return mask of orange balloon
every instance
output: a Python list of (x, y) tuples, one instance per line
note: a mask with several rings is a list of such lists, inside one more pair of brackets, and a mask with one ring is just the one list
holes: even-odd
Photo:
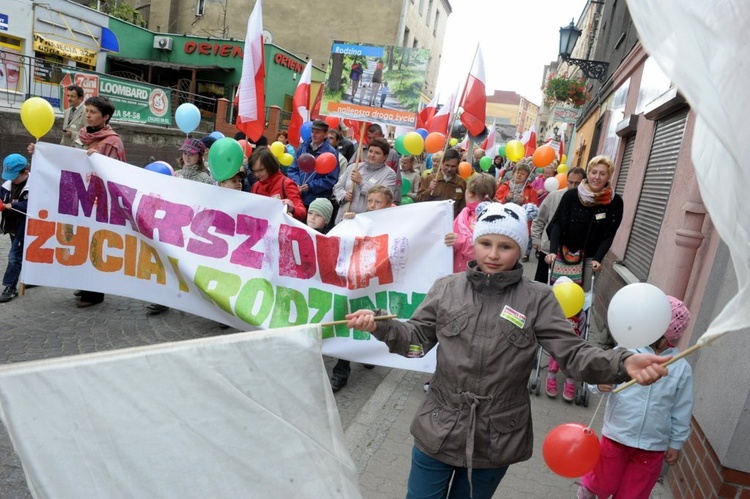
[(575, 478), (585, 475), (595, 467), (599, 459), (601, 450), (599, 440), (592, 430), (578, 423), (568, 423), (557, 426), (550, 431), (543, 442), (543, 458), (550, 469), (555, 473), (566, 478)]
[(557, 189), (562, 189), (567, 188), (567, 174), (565, 173), (558, 173), (555, 177), (559, 182), (559, 188)]
[(428, 134), (425, 140), (424, 145), (426, 152), (432, 154), (436, 153), (442, 150), (445, 144), (446, 138), (444, 134), (437, 132), (433, 132)]
[(467, 162), (461, 162), (458, 166), (458, 175), (464, 179), (468, 179), (471, 175), (473, 173), (473, 169), (471, 165)]
[(554, 150), (551, 146), (547, 145), (543, 145), (535, 150), (532, 157), (532, 160), (535, 166), (540, 167), (545, 167), (551, 164), (555, 159), (556, 155)]

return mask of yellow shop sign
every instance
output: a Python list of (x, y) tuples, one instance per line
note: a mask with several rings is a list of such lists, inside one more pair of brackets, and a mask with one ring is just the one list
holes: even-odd
[(97, 51), (65, 43), (50, 39), (35, 33), (33, 40), (33, 49), (38, 52), (60, 56), (60, 57), (93, 66), (96, 64)]

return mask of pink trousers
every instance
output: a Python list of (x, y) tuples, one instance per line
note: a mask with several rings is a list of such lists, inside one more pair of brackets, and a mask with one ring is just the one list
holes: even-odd
[(581, 481), (584, 487), (597, 495), (600, 499), (607, 498), (611, 496), (615, 499), (648, 499), (651, 492), (661, 472), (665, 451), (648, 451), (626, 446), (603, 436), (601, 440), (601, 455), (599, 461), (593, 470), (582, 477)]

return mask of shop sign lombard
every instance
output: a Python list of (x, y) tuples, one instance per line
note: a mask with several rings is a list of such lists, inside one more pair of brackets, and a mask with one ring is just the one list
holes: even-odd
[(84, 99), (94, 96), (99, 95), (109, 98), (113, 103), (116, 109), (112, 119), (122, 121), (160, 125), (171, 125), (171, 90), (139, 82), (111, 77), (104, 75), (85, 72), (78, 70), (68, 70), (64, 69), (60, 89), (63, 100), (63, 108), (68, 106), (64, 90), (66, 86), (74, 84), (84, 88)]

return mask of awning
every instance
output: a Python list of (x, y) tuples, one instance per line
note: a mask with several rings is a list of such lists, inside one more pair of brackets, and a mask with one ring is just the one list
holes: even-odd
[(133, 59), (116, 56), (108, 55), (108, 60), (131, 64), (158, 67), (162, 67), (177, 70), (186, 70), (209, 71), (221, 70), (227, 72), (234, 71), (234, 68), (217, 66), (217, 65), (204, 66), (170, 62), (150, 60), (146, 59)]

